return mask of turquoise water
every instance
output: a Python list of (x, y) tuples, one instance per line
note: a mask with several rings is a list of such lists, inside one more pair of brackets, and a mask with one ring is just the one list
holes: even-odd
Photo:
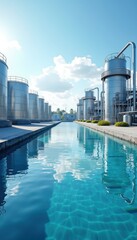
[(0, 239), (3, 240), (105, 240), (137, 240), (137, 180), (136, 176), (137, 156), (137, 146), (110, 137), (90, 130), (75, 123), (62, 123), (47, 132), (12, 152), (0, 160)]

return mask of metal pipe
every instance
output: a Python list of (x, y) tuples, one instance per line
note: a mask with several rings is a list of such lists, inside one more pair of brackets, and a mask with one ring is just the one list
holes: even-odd
[(128, 48), (131, 44), (132, 48), (132, 66), (133, 74), (132, 76), (133, 80), (132, 78), (133, 82), (133, 111), (137, 110), (136, 109), (136, 46), (134, 42), (128, 42), (126, 46), (120, 51), (116, 57), (117, 58), (124, 52), (126, 48)]
[[(101, 92), (101, 120), (104, 120), (104, 92), (105, 94), (104, 90), (102, 91)], [(103, 82), (104, 82), (104, 81), (103, 80)]]

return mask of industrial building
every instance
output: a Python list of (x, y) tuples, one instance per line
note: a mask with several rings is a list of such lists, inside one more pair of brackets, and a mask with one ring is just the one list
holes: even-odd
[[(130, 42), (118, 53), (114, 54), (110, 54), (105, 60), (104, 71), (101, 75), (102, 85), (102, 90), (100, 94), (100, 101), (99, 98), (99, 92), (98, 94), (97, 101), (94, 96), (93, 89), (87, 90), (85, 92), (85, 96), (80, 99), (77, 105), (77, 119), (79, 120), (83, 119), (86, 120), (99, 119), (103, 119), (108, 121), (112, 124), (118, 121), (128, 122), (129, 125), (137, 125), (137, 99), (136, 76), (136, 46), (134, 42)], [(130, 67), (127, 67), (127, 59), (129, 59), (129, 56), (127, 56), (123, 53), (130, 45), (132, 48), (132, 54)]]

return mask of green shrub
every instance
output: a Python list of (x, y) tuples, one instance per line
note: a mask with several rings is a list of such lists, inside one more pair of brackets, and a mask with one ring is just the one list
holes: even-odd
[(100, 121), (98, 120), (92, 120), (92, 123), (98, 123)]
[(91, 123), (93, 121), (89, 120), (86, 120), (87, 123)]
[(126, 122), (117, 122), (116, 121), (115, 126), (120, 127), (128, 127), (130, 125)]
[(105, 120), (100, 120), (99, 122), (98, 120), (98, 125), (101, 126), (109, 126), (110, 124), (110, 122)]

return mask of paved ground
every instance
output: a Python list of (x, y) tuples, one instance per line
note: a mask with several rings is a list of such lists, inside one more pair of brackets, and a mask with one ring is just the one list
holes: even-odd
[(33, 123), (29, 125), (12, 125), (12, 127), (0, 128), (0, 151), (2, 151), (8, 148), (25, 140), (50, 128), (58, 124), (60, 122), (46, 122), (44, 123)]
[(113, 125), (109, 126), (98, 126), (97, 124), (82, 122), (77, 122), (77, 123), (93, 129), (110, 135), (127, 141), (131, 142), (135, 144), (137, 144), (137, 126), (123, 127), (117, 127)]

